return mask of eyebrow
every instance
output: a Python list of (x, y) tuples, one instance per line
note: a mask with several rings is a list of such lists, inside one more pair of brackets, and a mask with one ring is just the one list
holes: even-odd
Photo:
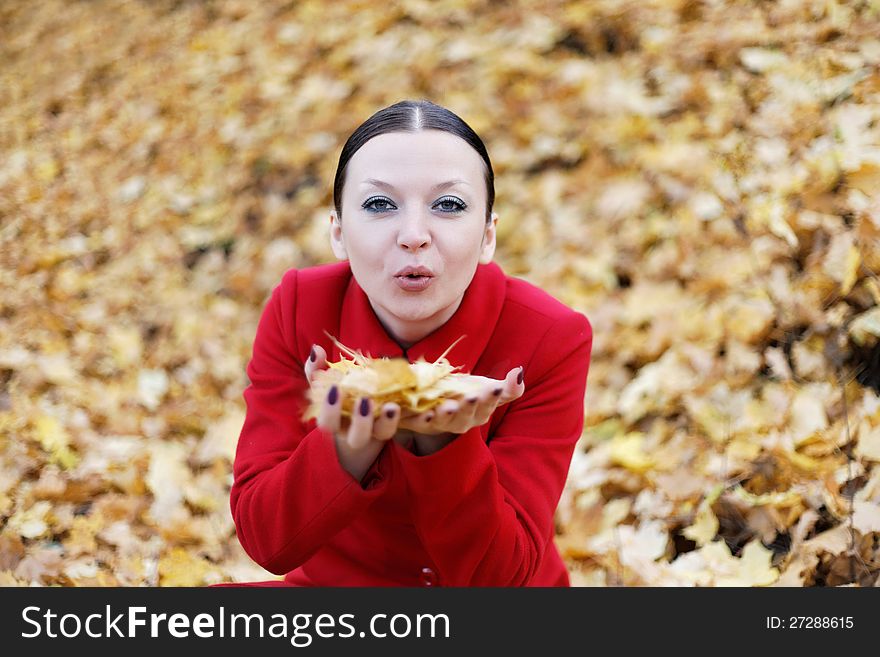
[[(445, 181), (431, 187), (431, 191), (437, 190), (458, 184), (471, 185), (467, 181), (459, 179), (453, 179), (451, 180)], [(391, 190), (395, 190), (394, 186), (387, 182), (372, 178), (370, 178), (365, 180), (362, 184), (369, 185), (374, 185), (378, 187)]]

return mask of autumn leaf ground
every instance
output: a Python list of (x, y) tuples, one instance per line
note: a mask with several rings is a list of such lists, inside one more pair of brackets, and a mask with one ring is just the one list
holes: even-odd
[(0, 585), (190, 585), (270, 578), (238, 546), (228, 508), (231, 461), (243, 417), (244, 373), (262, 303), (285, 269), (332, 261), (326, 234), (335, 161), (347, 135), (374, 111), (403, 98), (427, 97), (458, 112), (484, 137), (497, 175), (498, 260), (507, 272), (534, 282), (591, 318), (595, 338), (585, 404), (586, 424), (557, 513), (558, 540), (576, 585), (635, 586), (875, 586), (880, 566), (880, 278), (880, 6), (875, 2), (699, 2), (694, 0), (504, 3), (456, 2), (112, 2), (0, 3)]

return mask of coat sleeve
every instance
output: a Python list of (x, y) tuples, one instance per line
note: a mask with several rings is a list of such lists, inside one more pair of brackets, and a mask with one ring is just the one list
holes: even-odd
[(306, 403), (307, 382), (301, 361), (292, 350), (296, 297), (296, 270), (290, 270), (272, 293), (261, 315), (247, 372), (250, 383), (245, 390), (246, 414), (236, 450), (230, 499), (231, 510), (240, 544), (252, 559), (270, 572), (283, 574), (298, 567), (373, 502), (386, 486), (390, 455), (386, 447), (364, 476), (362, 484), (340, 466), (332, 434), (315, 426), (314, 419), (305, 424), (301, 419)]
[(472, 428), (435, 453), (420, 457), (395, 447), (394, 456), (405, 477), (413, 505), (416, 530), (436, 568), (441, 586), (525, 586), (538, 570), (552, 536), (553, 518), (566, 480), (574, 448), (583, 431), (585, 390), (592, 345), (592, 327), (585, 316), (576, 312), (553, 324), (524, 372), (526, 391), (512, 404), (487, 445), (479, 427)]

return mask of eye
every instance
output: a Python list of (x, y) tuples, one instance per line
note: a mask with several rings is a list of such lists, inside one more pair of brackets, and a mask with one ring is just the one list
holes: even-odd
[(372, 197), (364, 202), (362, 206), (367, 211), (380, 213), (385, 212), (396, 207), (389, 199), (382, 197)]
[(461, 212), (467, 208), (466, 204), (458, 198), (449, 196), (445, 196), (437, 201), (435, 206), (443, 206), (442, 208), (444, 212)]

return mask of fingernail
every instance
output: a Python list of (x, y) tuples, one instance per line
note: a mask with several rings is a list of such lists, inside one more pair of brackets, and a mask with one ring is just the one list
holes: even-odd
[(495, 390), (494, 388), (493, 394), (494, 396), (498, 396), (501, 394), (502, 390), (502, 388), (496, 388)]
[(453, 409), (447, 409), (446, 412), (447, 415), (453, 415), (455, 412), (455, 410)]
[(428, 422), (432, 421), (434, 417), (433, 413), (431, 414), (430, 414), (426, 417), (425, 421)]
[(517, 384), (522, 384), (523, 382), (524, 375), (522, 367), (521, 367), (519, 373), (517, 377)]
[(469, 404), (474, 404), (477, 402), (477, 398), (476, 397), (472, 397), (467, 400)]
[(394, 417), (395, 413), (395, 410), (393, 409), (390, 409), (386, 410), (386, 417), (390, 419)]
[(314, 348), (315, 347), (312, 347), (309, 355), (309, 359), (312, 363), (316, 361), (316, 352)]
[(360, 403), (360, 408), (359, 408), (361, 416), (367, 416), (369, 412), (369, 400), (363, 397)]
[(330, 405), (335, 405), (338, 400), (338, 389), (336, 385), (333, 385), (330, 390), (328, 396), (328, 401)]

